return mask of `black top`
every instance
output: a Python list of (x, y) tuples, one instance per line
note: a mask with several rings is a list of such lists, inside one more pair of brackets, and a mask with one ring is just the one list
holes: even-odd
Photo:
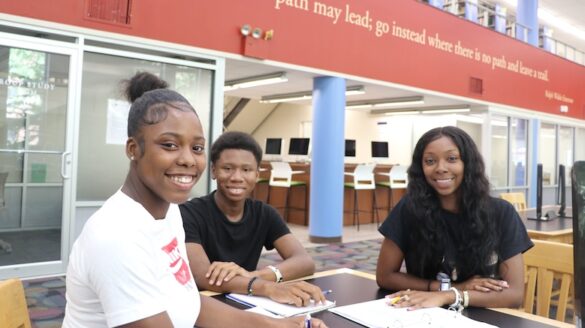
[[(484, 260), (490, 269), (492, 277), (499, 277), (498, 270), (499, 264), (516, 255), (530, 249), (533, 245), (517, 212), (509, 202), (496, 198), (490, 198), (489, 205), (489, 214), (491, 219), (495, 220), (499, 238), (497, 251), (489, 258)], [(395, 242), (404, 254), (407, 272), (416, 276), (428, 279), (431, 277), (422, 277), (420, 271), (417, 259), (411, 245), (417, 244), (411, 238), (409, 231), (409, 218), (414, 217), (406, 205), (409, 195), (405, 195), (394, 208), (379, 229), (380, 233)], [(447, 237), (444, 252), (441, 271), (447, 274), (454, 281), (464, 281), (471, 276), (458, 276), (456, 246), (461, 244), (462, 233), (460, 221), (467, 219), (461, 215), (452, 213), (441, 209), (440, 217), (445, 223)]]
[(279, 238), (291, 232), (276, 210), (271, 206), (256, 200), (246, 199), (242, 219), (237, 222), (232, 222), (221, 212), (214, 199), (215, 191), (210, 194), (199, 198), (195, 198), (185, 203), (180, 205), (187, 243), (197, 243), (201, 244), (210, 261), (233, 262), (249, 271), (256, 270), (263, 246), (268, 250), (274, 249), (274, 242)]

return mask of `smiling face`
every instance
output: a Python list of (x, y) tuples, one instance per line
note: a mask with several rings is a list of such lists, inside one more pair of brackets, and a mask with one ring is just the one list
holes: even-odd
[(206, 162), (204, 150), (205, 140), (200, 120), (187, 104), (177, 104), (182, 110), (167, 106), (167, 114), (165, 119), (155, 124), (147, 125), (142, 127), (137, 137), (130, 138), (127, 144), (127, 153), (133, 159), (130, 180), (125, 185), (129, 191), (130, 196), (141, 203), (156, 219), (161, 212), (163, 216), (169, 203), (181, 203), (187, 200), (191, 189), (199, 179), (206, 166)]
[(425, 178), (428, 184), (436, 191), (444, 209), (454, 212), (458, 212), (458, 204), (459, 188), (463, 180), (464, 174), (464, 164), (461, 158), (459, 149), (449, 137), (443, 136), (431, 142), (425, 147), (422, 158), (422, 166)]
[(253, 190), (259, 175), (258, 168), (258, 164), (252, 152), (240, 149), (224, 149), (221, 153), (218, 159), (212, 165), (212, 177), (217, 180), (217, 192), (216, 197), (220, 197), (220, 201), (227, 201), (232, 203), (243, 202)]

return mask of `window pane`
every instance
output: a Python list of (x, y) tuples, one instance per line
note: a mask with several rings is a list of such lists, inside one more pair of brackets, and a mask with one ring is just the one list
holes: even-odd
[(558, 165), (562, 164), (565, 165), (565, 180), (568, 186), (570, 184), (570, 173), (572, 168), (573, 162), (573, 133), (574, 129), (571, 127), (567, 127), (561, 126), (559, 129), (559, 152)]
[[(147, 71), (157, 75), (169, 83), (169, 88), (178, 91), (189, 100), (197, 112), (208, 140), (210, 142), (209, 129), (213, 72), (209, 70), (130, 58), (92, 53), (85, 53), (84, 58), (84, 66), (81, 102), (77, 196), (77, 201), (96, 201), (105, 200), (117, 190), (123, 183), (128, 170), (129, 162), (125, 155), (126, 128), (129, 105), (122, 94), (120, 81), (127, 79), (139, 71)], [(193, 190), (192, 196), (207, 194), (207, 178), (204, 174)], [(103, 162), (107, 158), (107, 164)]]
[[(491, 120), (492, 130), (492, 134), (491, 151), (492, 157), (490, 181), (493, 187), (504, 187), (508, 185), (507, 176), (508, 133), (508, 122), (507, 117), (495, 116)], [(505, 154), (507, 155), (500, 155)]]
[(527, 185), (526, 178), (527, 148), (528, 143), (527, 139), (528, 131), (528, 121), (523, 119), (511, 118), (511, 136), (510, 145), (511, 151), (510, 166), (511, 170), (510, 174), (511, 180), (511, 185), (516, 186), (523, 186)]
[(546, 123), (542, 123), (540, 128), (539, 143), (540, 146), (539, 151), (539, 163), (542, 163), (543, 167), (543, 186), (552, 185), (556, 182), (554, 177), (556, 170), (555, 165), (556, 133), (555, 129), (555, 125)]
[(577, 134), (575, 140), (577, 140), (577, 142), (575, 146), (575, 160), (581, 160), (581, 161), (585, 160), (585, 128), (578, 128), (577, 130)]

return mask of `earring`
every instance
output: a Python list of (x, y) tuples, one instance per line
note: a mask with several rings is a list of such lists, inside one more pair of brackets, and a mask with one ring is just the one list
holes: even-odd
[(131, 155), (130, 160), (134, 161), (136, 159), (134, 158), (136, 157), (132, 156)]

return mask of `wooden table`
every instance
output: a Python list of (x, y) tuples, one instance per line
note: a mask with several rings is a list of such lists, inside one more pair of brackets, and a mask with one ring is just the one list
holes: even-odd
[[(528, 217), (536, 217), (536, 209), (531, 209), (523, 211), (519, 211), (520, 216), (528, 232), (529, 238), (573, 244), (573, 225), (572, 218), (556, 218), (549, 221), (543, 221), (529, 220)], [(558, 207), (554, 206), (543, 207), (543, 214), (550, 210), (558, 211)], [(571, 213), (570, 207), (565, 213)]]
[[(320, 287), (324, 290), (332, 290), (332, 293), (328, 295), (328, 299), (335, 300), (338, 306), (347, 305), (381, 298), (391, 292), (379, 288), (376, 283), (374, 275), (349, 269), (337, 269), (318, 273), (303, 279)], [(472, 319), (485, 322), (503, 328), (549, 328), (556, 327), (567, 328), (576, 326), (547, 318), (538, 316), (512, 309), (498, 309), (468, 308), (463, 311), (464, 315)], [(342, 328), (364, 327), (328, 311), (324, 311), (313, 316), (323, 320), (329, 327)], [(238, 308), (246, 308), (242, 305), (229, 300), (223, 295), (216, 295), (212, 297)]]

